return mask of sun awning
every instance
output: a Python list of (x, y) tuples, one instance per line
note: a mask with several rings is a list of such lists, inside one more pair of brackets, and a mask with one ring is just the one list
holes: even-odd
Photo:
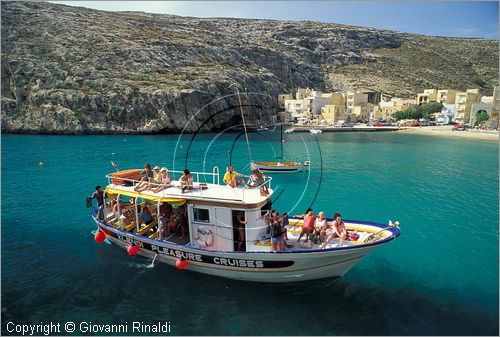
[(109, 197), (113, 199), (115, 195), (121, 194), (129, 197), (140, 198), (151, 201), (156, 202), (160, 201), (161, 202), (166, 202), (170, 204), (174, 204), (178, 206), (184, 205), (186, 203), (186, 199), (157, 196), (140, 193), (133, 191), (125, 191), (113, 188), (108, 188), (104, 191)]

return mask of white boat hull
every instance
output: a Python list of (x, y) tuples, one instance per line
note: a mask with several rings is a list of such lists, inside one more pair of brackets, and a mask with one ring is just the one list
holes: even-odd
[(342, 276), (348, 271), (367, 254), (381, 243), (387, 242), (399, 235), (399, 230), (396, 236), (387, 238), (378, 243), (321, 250), (273, 252), (265, 251), (260, 252), (212, 251), (189, 245), (181, 245), (166, 241), (155, 240), (116, 228), (105, 224), (94, 217), (95, 222), (107, 234), (107, 238), (113, 243), (125, 249), (132, 245), (140, 246), (138, 254), (153, 259), (160, 262), (175, 266), (177, 259), (182, 256), (189, 261), (185, 270), (193, 271), (227, 278), (247, 281), (270, 282), (293, 282)]
[(301, 172), (302, 171), (307, 167), (310, 165), (299, 162), (294, 162), (293, 164), (285, 165), (284, 164), (279, 162), (266, 164), (257, 162), (256, 161), (254, 165), (264, 172), (285, 173)]

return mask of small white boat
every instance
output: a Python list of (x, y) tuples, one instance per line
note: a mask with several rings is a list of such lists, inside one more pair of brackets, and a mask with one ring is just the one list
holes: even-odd
[[(219, 184), (218, 167), (211, 173), (193, 172), (193, 188), (183, 194), (177, 183), (157, 193), (151, 191), (135, 192), (134, 187), (138, 170), (128, 170), (123, 174), (117, 172), (107, 175), (109, 182), (105, 191), (109, 200), (117, 200), (119, 194), (123, 204), (118, 203), (118, 214), (121, 207), (135, 208), (134, 221), (129, 225), (120, 224), (110, 206), (104, 207), (104, 219), (99, 219), (95, 208), (92, 216), (98, 228), (94, 238), (98, 242), (109, 241), (126, 250), (129, 255), (140, 255), (151, 259), (151, 263), (160, 262), (182, 269), (233, 279), (263, 282), (291, 282), (342, 276), (358, 263), (369, 252), (391, 241), (401, 234), (396, 223), (390, 222), (388, 226), (367, 221), (343, 220), (352, 238), (340, 247), (338, 239), (334, 239), (325, 249), (320, 249), (320, 244), (310, 241), (306, 244), (297, 242), (303, 223), (302, 219), (289, 217), (287, 250), (273, 253), (270, 243), (266, 238), (268, 227), (262, 215), (271, 208), (271, 178), (267, 178), (263, 184), (254, 189), (234, 188)], [(176, 215), (171, 218), (177, 230), (159, 239), (158, 228), (160, 203), (170, 203)], [(140, 225), (139, 208), (148, 205), (154, 221)], [(127, 203), (127, 198), (134, 198), (133, 207)], [(247, 221), (243, 224), (237, 220), (238, 215)], [(179, 171), (169, 171), (175, 178)], [(239, 236), (242, 228), (244, 237)], [(180, 237), (179, 226), (183, 229)]]
[(318, 134), (322, 133), (322, 130), (318, 129), (309, 129), (310, 133), (314, 134)]
[(292, 128), (285, 130), (285, 133), (293, 133), (295, 130), (295, 128)]
[[(300, 172), (306, 169), (310, 168), (310, 161), (301, 162), (295, 161), (287, 161), (289, 162), (281, 161), (272, 162), (268, 161), (257, 161), (250, 163), (255, 167), (259, 169), (263, 172), (286, 173)], [(283, 157), (283, 146), (284, 142), (283, 135), (283, 127), (281, 124), (280, 129), (280, 159), (284, 158)]]

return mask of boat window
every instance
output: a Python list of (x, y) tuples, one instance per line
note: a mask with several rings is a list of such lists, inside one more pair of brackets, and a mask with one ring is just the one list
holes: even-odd
[(194, 221), (196, 222), (200, 222), (209, 223), (209, 210), (207, 209), (197, 208), (193, 208)]

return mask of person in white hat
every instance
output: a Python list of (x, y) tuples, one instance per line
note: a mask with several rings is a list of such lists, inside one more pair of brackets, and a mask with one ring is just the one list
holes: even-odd
[(165, 189), (170, 186), (172, 186), (171, 181), (172, 183), (172, 177), (168, 174), (168, 170), (166, 167), (162, 167), (160, 171), (161, 173), (160, 183), (157, 187), (152, 189), (153, 193), (154, 191), (155, 193)]

